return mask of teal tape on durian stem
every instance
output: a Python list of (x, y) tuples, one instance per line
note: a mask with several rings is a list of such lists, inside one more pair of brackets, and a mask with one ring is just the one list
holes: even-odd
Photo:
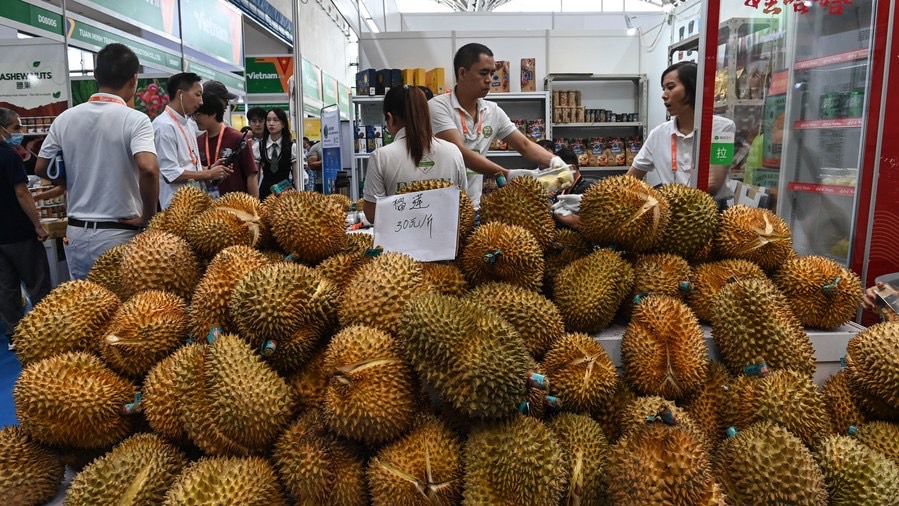
[(132, 415), (137, 414), (142, 412), (142, 396), (141, 392), (138, 392), (135, 397), (134, 402), (128, 403), (123, 406), (121, 411), (123, 415)]
[(633, 304), (636, 305), (643, 301), (643, 300), (651, 294), (648, 293), (640, 293), (635, 296), (632, 301)]
[(841, 279), (841, 276), (838, 276), (833, 282), (824, 286), (823, 290), (825, 294), (830, 295), (834, 293), (838, 289), (838, 285)]
[(213, 344), (222, 334), (224, 330), (220, 327), (212, 327), (207, 335), (207, 340), (208, 344)]
[(533, 388), (536, 388), (542, 390), (548, 390), (549, 386), (549, 380), (545, 376), (534, 372), (528, 373), (528, 385)]
[(662, 406), (657, 414), (645, 418), (646, 423), (651, 423), (659, 421), (668, 425), (675, 425), (677, 421), (671, 409), (666, 406)]
[(521, 403), (520, 404), (518, 408), (519, 413), (524, 414), (522, 415), (529, 416), (530, 414), (530, 406), (529, 402), (525, 401)]
[(490, 265), (494, 265), (497, 261), (501, 253), (501, 249), (497, 249), (493, 252), (484, 254), (483, 259), (484, 262)]
[(858, 430), (857, 426), (851, 424), (847, 431), (848, 435), (853, 437), (857, 435)]
[(726, 431), (727, 437), (730, 438), (735, 438), (738, 433), (737, 429), (734, 427), (728, 427)]
[(840, 365), (841, 369), (845, 369), (847, 366), (847, 360), (845, 356), (844, 356), (840, 358)]
[(285, 257), (285, 261), (289, 262), (293, 262), (294, 260), (294, 258), (292, 254), (290, 254)]
[(544, 403), (548, 408), (555, 409), (561, 409), (561, 400), (557, 397), (547, 395), (544, 399)]
[(372, 258), (376, 257), (383, 253), (383, 247), (379, 246), (374, 248), (369, 248), (365, 250), (364, 256)]
[(692, 283), (689, 281), (681, 281), (678, 287), (681, 293), (688, 293), (692, 291)]
[(263, 357), (270, 357), (274, 355), (276, 351), (277, 347), (277, 341), (267, 340), (261, 346), (260, 352)]
[(768, 376), (769, 372), (767, 365), (764, 359), (758, 357), (756, 364), (749, 365), (744, 367), (744, 374), (748, 376), (759, 376), (763, 378)]

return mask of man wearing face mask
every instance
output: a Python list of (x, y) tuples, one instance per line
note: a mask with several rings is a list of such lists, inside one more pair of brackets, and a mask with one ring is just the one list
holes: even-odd
[(194, 184), (206, 191), (205, 181), (213, 182), (222, 181), (233, 171), (217, 162), (206, 169), (201, 168), (195, 123), (189, 119), (203, 103), (203, 89), (200, 83), (200, 77), (194, 73), (179, 73), (170, 77), (167, 84), (167, 90), (170, 100), (164, 112), (153, 120), (156, 149), (159, 159), (159, 169), (160, 181), (159, 202), (162, 209), (167, 208), (178, 189), (187, 184)]
[(146, 115), (127, 106), (126, 102), (134, 97), (137, 86), (137, 74), (140, 65), (135, 53), (122, 44), (113, 43), (106, 46), (98, 53), (94, 75), (99, 89), (87, 102), (65, 111), (54, 120), (39, 153), (34, 173), (47, 179), (51, 161), (54, 160), (54, 169), (60, 168), (59, 155), (64, 162), (64, 170), (53, 170), (54, 183), (66, 185), (67, 193), (67, 214), (68, 218), (66, 254), (70, 275), (73, 279), (84, 279), (98, 257), (109, 248), (129, 241), (155, 214), (159, 190), (158, 167), (152, 126)]
[(11, 338), (13, 331), (23, 316), (21, 285), (25, 285), (33, 304), (37, 304), (50, 290), (50, 276), (48, 260), (42, 243), (47, 237), (47, 233), (41, 224), (39, 215), (27, 186), (27, 177), (23, 161), (13, 148), (21, 144), (24, 130), (17, 114), (9, 109), (0, 108), (0, 214), (3, 218), (0, 222), (0, 317), (5, 325), (10, 350), (15, 349)]

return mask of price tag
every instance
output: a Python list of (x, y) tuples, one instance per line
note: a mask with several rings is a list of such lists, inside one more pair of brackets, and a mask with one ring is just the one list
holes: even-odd
[(374, 243), (385, 250), (404, 253), (419, 261), (431, 261), (452, 260), (456, 258), (457, 248), (459, 209), (459, 187), (451, 187), (442, 189), (396, 195), (377, 199), (374, 229)]

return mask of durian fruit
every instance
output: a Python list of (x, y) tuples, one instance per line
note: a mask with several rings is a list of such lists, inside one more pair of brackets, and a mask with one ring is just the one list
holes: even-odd
[(663, 196), (644, 182), (627, 175), (606, 178), (593, 185), (584, 193), (580, 206), (580, 231), (586, 239), (598, 245), (613, 245), (622, 250), (641, 252), (649, 250), (657, 244), (663, 235), (670, 217), (669, 204)]
[(288, 192), (281, 195), (275, 200), (269, 217), (273, 234), (279, 245), (285, 250), (290, 252), (295, 260), (315, 264), (334, 254), (339, 253), (346, 245), (346, 212), (332, 200), (321, 194), (310, 192)]
[(847, 436), (831, 436), (824, 441), (815, 455), (819, 466), (823, 474), (829, 496), (829, 505), (836, 506), (894, 506), (899, 498), (899, 467), (881, 453), (866, 446), (854, 438)]
[(732, 258), (750, 260), (768, 271), (773, 271), (777, 269), (796, 254), (793, 248), (791, 234), (788, 226), (779, 216), (767, 209), (751, 208), (744, 205), (737, 205), (729, 208), (721, 214), (720, 222), (714, 240), (715, 251), (723, 258)]
[(195, 376), (195, 368), (203, 354), (205, 345), (195, 343), (180, 348), (154, 366), (149, 372), (144, 380), (142, 390), (142, 411), (151, 428), (156, 432), (180, 444), (185, 444), (190, 440), (181, 415), (188, 393), (185, 389), (194, 388), (188, 381)]
[(854, 336), (848, 343), (846, 360), (850, 383), (864, 401), (866, 407), (882, 405), (881, 413), (883, 419), (893, 419), (899, 415), (899, 323), (884, 322), (871, 326)]
[(419, 420), (414, 429), (399, 440), (384, 447), (369, 461), (367, 477), (373, 506), (428, 506), (436, 504), (458, 504), (462, 497), (463, 479), (462, 456), (462, 441), (437, 418), (427, 416)]
[(98, 284), (106, 288), (115, 294), (119, 298), (124, 300), (125, 294), (123, 287), (123, 280), (121, 274), (121, 262), (125, 252), (129, 246), (126, 242), (112, 247), (99, 256), (87, 275), (87, 280)]
[(612, 393), (603, 396), (598, 408), (594, 409), (590, 413), (593, 419), (599, 423), (610, 444), (615, 442), (622, 436), (622, 427), (621, 423), (625, 412), (628, 408), (638, 397), (620, 377), (616, 377), (615, 383), (616, 385)]
[(224, 334), (206, 347), (201, 355), (187, 357), (197, 361), (192, 374), (180, 378), (182, 392), (187, 394), (181, 410), (181, 416), (191, 440), (208, 455), (238, 455), (243, 456), (265, 453), (291, 420), (294, 407), (292, 392), (287, 383), (262, 361), (261, 357), (253, 352), (243, 340), (233, 334)]
[(113, 370), (133, 378), (141, 378), (158, 362), (167, 356), (181, 345), (187, 337), (187, 309), (183, 299), (173, 294), (155, 290), (150, 290), (136, 294), (121, 306), (108, 325), (100, 342), (100, 351), (103, 359)]
[(808, 336), (793, 314), (785, 298), (769, 280), (754, 278), (727, 284), (719, 292), (712, 311), (712, 335), (719, 349), (723, 362), (732, 374), (740, 375), (745, 367), (757, 364), (760, 357), (764, 359), (769, 369), (792, 369), (811, 376), (815, 369), (814, 349)]
[(168, 506), (195, 505), (222, 506), (231, 505), (254, 506), (284, 506), (288, 504), (283, 494), (275, 471), (267, 460), (260, 457), (206, 457), (188, 466), (178, 478), (167, 494), (163, 505)]
[[(164, 212), (164, 221), (161, 230), (186, 239), (191, 220), (212, 206), (213, 200), (207, 193), (200, 189), (191, 185), (184, 185), (176, 191), (168, 207)], [(129, 279), (126, 272), (125, 279)]]
[[(464, 188), (460, 189), (459, 210), (459, 232), (460, 244), (465, 240), (474, 228), (475, 216), (475, 210), (473, 205)], [(406, 185), (396, 193), (401, 194), (413, 193), (450, 187), (454, 186), (451, 182), (442, 180), (431, 179), (412, 182)], [(361, 206), (358, 210), (362, 210)]]
[(353, 201), (347, 196), (343, 194), (339, 193), (332, 193), (328, 194), (328, 198), (332, 200), (343, 209), (347, 212), (351, 211), (353, 206)]
[(731, 378), (726, 369), (720, 362), (710, 362), (707, 380), (682, 403), (682, 407), (689, 417), (698, 423), (705, 433), (707, 441), (718, 441), (724, 436), (727, 426), (723, 412), (728, 401), (727, 393), (730, 388)]
[(555, 225), (551, 212), (550, 203), (542, 186), (536, 179), (527, 177), (511, 179), (505, 186), (483, 197), (479, 211), (482, 223), (502, 223), (521, 227), (530, 232), (539, 245), (541, 251), (545, 250), (553, 240), (555, 233)]
[(133, 424), (131, 418), (121, 412), (122, 408), (135, 400), (136, 387), (109, 369), (95, 356), (81, 352), (59, 354), (26, 366), (16, 382), (13, 393), (17, 416), (22, 428), (38, 441), (46, 444), (89, 449), (106, 447), (120, 441), (130, 433)]
[(832, 423), (833, 433), (839, 435), (846, 434), (851, 426), (859, 426), (867, 422), (868, 418), (851, 393), (852, 388), (849, 381), (848, 372), (844, 369), (825, 380), (822, 390), (825, 405)]
[(604, 249), (596, 251), (588, 256), (575, 261), (561, 271), (556, 278), (554, 289), (554, 301), (559, 308), (568, 331), (575, 332), (596, 333), (609, 325), (622, 301), (631, 290), (633, 283), (633, 270), (630, 264), (614, 251)]
[(340, 298), (338, 309), (339, 322), (342, 327), (361, 325), (373, 327), (395, 335), (406, 304), (416, 295), (422, 292), (423, 278), (421, 265), (409, 256), (394, 252), (388, 252), (380, 255), (357, 270), (348, 288)]
[(328, 379), (324, 369), (324, 363), (327, 347), (322, 347), (313, 353), (312, 358), (306, 366), (299, 369), (285, 379), (291, 388), (296, 402), (296, 409), (301, 412), (308, 409), (321, 407), (325, 398), (325, 393), (328, 383)]
[(634, 284), (629, 298), (622, 304), (625, 314), (629, 317), (638, 296), (655, 295), (665, 295), (683, 300), (691, 288), (691, 268), (684, 258), (671, 254), (648, 254), (646, 255), (638, 255), (633, 264), (634, 274)]
[(326, 425), (338, 435), (373, 445), (393, 440), (407, 431), (411, 425), (415, 413), (414, 396), (416, 389), (411, 367), (403, 356), (400, 346), (394, 338), (385, 332), (369, 327), (354, 326), (345, 328), (332, 338), (325, 355), (323, 367), (328, 379), (324, 397), (324, 415)]
[(16, 345), (16, 353), (23, 366), (25, 366), (61, 353), (84, 351), (94, 352), (98, 350), (98, 342), (104, 328), (122, 303), (112, 292), (98, 284), (83, 279), (62, 283), (41, 300), (19, 323), (14, 332), (14, 341)]
[(465, 295), (468, 289), (468, 284), (461, 270), (455, 265), (451, 264), (429, 263), (422, 263), (423, 282), (429, 289), (441, 294), (461, 297)]
[(554, 293), (554, 282), (556, 275), (568, 265), (577, 259), (585, 257), (594, 251), (592, 245), (584, 239), (580, 233), (572, 229), (566, 228), (557, 228), (553, 240), (545, 252), (544, 257), (545, 266), (544, 279), (544, 292), (548, 294)]
[(121, 277), (127, 281), (124, 285), (124, 291), (129, 298), (143, 290), (160, 290), (170, 292), (188, 301), (200, 279), (200, 266), (187, 241), (175, 235), (164, 232), (145, 231), (132, 239), (121, 263)]
[(762, 422), (750, 426), (720, 444), (713, 462), (716, 480), (721, 483), (728, 498), (735, 504), (756, 504), (760, 505), (787, 504), (798, 506), (820, 506), (827, 503), (827, 492), (822, 474), (812, 454), (801, 440), (782, 427), (768, 422)]
[(718, 223), (719, 211), (713, 197), (704, 191), (675, 183), (664, 185), (656, 191), (669, 203), (670, 213), (670, 219), (655, 249), (660, 252), (669, 253), (686, 258), (692, 258), (713, 240)]
[(364, 255), (370, 249), (374, 248), (374, 238), (373, 234), (357, 233), (350, 233), (346, 235), (346, 245), (342, 251), (344, 253), (354, 255)]
[(552, 433), (542, 422), (530, 417), (517, 416), (509, 420), (487, 424), (472, 430), (465, 447), (464, 506), (482, 505), (511, 506), (515, 505), (552, 506), (558, 505), (567, 486), (567, 477), (571, 474), (567, 468), (564, 451)]
[(754, 423), (765, 421), (778, 424), (803, 440), (805, 444), (811, 448), (821, 439), (830, 433), (831, 426), (824, 403), (823, 397), (809, 376), (792, 370), (776, 370), (765, 377), (753, 376), (743, 376), (735, 379), (729, 386), (729, 404), (725, 410), (729, 425), (741, 431)]
[(667, 399), (680, 400), (686, 397), (701, 386), (707, 377), (709, 360), (703, 332), (691, 310), (681, 300), (665, 295), (651, 295), (637, 304), (630, 322), (621, 340), (621, 360), (624, 378), (642, 395), (657, 395)]
[(690, 416), (683, 408), (679, 407), (673, 402), (657, 396), (638, 397), (627, 406), (621, 413), (619, 422), (623, 436), (635, 431), (642, 430), (648, 422), (657, 418), (663, 421), (670, 415), (678, 426), (691, 432), (699, 443), (707, 450), (711, 449), (719, 438), (710, 439), (707, 434), (706, 428)]
[(338, 438), (326, 430), (320, 413), (314, 409), (310, 409), (294, 422), (280, 437), (275, 447), (272, 459), (281, 481), (291, 498), (299, 504), (306, 505), (331, 504), (345, 506), (367, 506), (369, 502), (364, 460), (357, 450), (347, 442)]
[(495, 222), (479, 226), (471, 235), (462, 252), (461, 261), (461, 269), (472, 286), (491, 281), (504, 281), (532, 290), (539, 291), (543, 283), (544, 265), (541, 247), (532, 234), (522, 227)]
[(336, 285), (342, 295), (350, 285), (352, 280), (359, 268), (368, 263), (373, 259), (359, 254), (343, 253), (339, 253), (324, 260), (316, 266), (316, 270), (324, 277)]
[(732, 259), (700, 264), (693, 268), (690, 291), (687, 298), (688, 304), (701, 322), (711, 322), (712, 312), (719, 290), (729, 283), (748, 278), (766, 278), (764, 271), (756, 264), (746, 260), (738, 260)]
[(778, 270), (772, 279), (785, 296), (793, 312), (804, 326), (825, 329), (834, 329), (853, 319), (863, 298), (863, 289), (859, 277), (852, 271), (832, 260), (823, 257), (803, 256), (787, 260)]
[(604, 348), (589, 335), (581, 333), (569, 333), (560, 338), (545, 355), (542, 366), (550, 380), (550, 392), (561, 400), (561, 408), (566, 411), (581, 412), (592, 412), (600, 406), (604, 397), (611, 394), (616, 386), (616, 372), (615, 367)]
[(296, 263), (275, 263), (261, 266), (251, 271), (238, 280), (231, 292), (228, 312), (240, 335), (255, 349), (260, 350), (273, 344), (275, 349), (267, 359), (280, 370), (291, 371), (303, 366), (309, 359), (326, 332), (334, 323), (339, 292), (337, 286), (313, 269)]
[(228, 312), (228, 306), (234, 287), (241, 278), (255, 269), (267, 264), (268, 260), (259, 252), (246, 246), (232, 246), (222, 250), (209, 264), (192, 297), (188, 320), (189, 334), (196, 340), (206, 339), (210, 331), (215, 328), (221, 328), (223, 332), (234, 333), (237, 329)]
[(406, 307), (398, 336), (405, 349), (406, 354), (422, 381), (430, 385), (438, 392), (441, 399), (467, 416), (478, 419), (492, 419), (512, 415), (527, 397), (527, 376), (531, 359), (523, 342), (512, 326), (487, 309), (466, 300), (438, 294), (425, 294), (412, 300)]
[(611, 448), (607, 470), (608, 494), (613, 504), (627, 506), (632, 505), (663, 504), (675, 506), (710, 504), (718, 491), (712, 478), (709, 461), (703, 445), (694, 432), (679, 425), (669, 425), (659, 422), (647, 423), (625, 435)]
[(166, 211), (158, 211), (151, 219), (146, 226), (146, 230), (166, 231)]
[(609, 452), (609, 445), (599, 424), (586, 415), (562, 413), (547, 424), (549, 428), (561, 445), (566, 461), (565, 467), (569, 472), (566, 489), (563, 493), (563, 504), (573, 505), (580, 504), (602, 504), (605, 499), (606, 484), (604, 480)]
[(33, 440), (26, 431), (17, 426), (7, 426), (0, 429), (0, 496), (5, 504), (11, 506), (28, 506), (48, 503), (56, 494), (65, 472), (65, 467), (57, 453)]
[(888, 322), (895, 322), (899, 323), (899, 315), (891, 309), (887, 307), (885, 307), (880, 310), (882, 320)]
[(207, 258), (213, 258), (219, 251), (231, 246), (240, 245), (252, 248), (259, 244), (262, 234), (263, 225), (261, 219), (257, 213), (221, 205), (214, 205), (191, 220), (186, 239), (194, 250), (201, 256)]
[(878, 451), (899, 466), (899, 424), (879, 421), (874, 421), (858, 426), (855, 436), (857, 440), (866, 446)]
[(109, 453), (94, 461), (74, 477), (67, 491), (65, 502), (66, 506), (89, 506), (99, 504), (159, 504), (164, 500), (168, 490), (189, 462), (182, 451), (157, 434), (144, 433), (130, 437), (118, 445)]
[(564, 323), (557, 307), (549, 300), (538, 293), (511, 284), (494, 282), (481, 285), (473, 289), (468, 296), (470, 300), (481, 307), (490, 309), (513, 326), (520, 336), (529, 352), (536, 358), (542, 357), (546, 352), (564, 333)]

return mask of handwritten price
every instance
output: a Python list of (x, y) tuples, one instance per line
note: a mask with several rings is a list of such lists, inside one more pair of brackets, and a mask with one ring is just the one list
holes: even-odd
[(394, 232), (399, 232), (411, 229), (423, 229), (427, 227), (429, 239), (433, 237), (433, 218), (431, 214), (424, 214), (426, 215), (400, 220), (398, 220)]

